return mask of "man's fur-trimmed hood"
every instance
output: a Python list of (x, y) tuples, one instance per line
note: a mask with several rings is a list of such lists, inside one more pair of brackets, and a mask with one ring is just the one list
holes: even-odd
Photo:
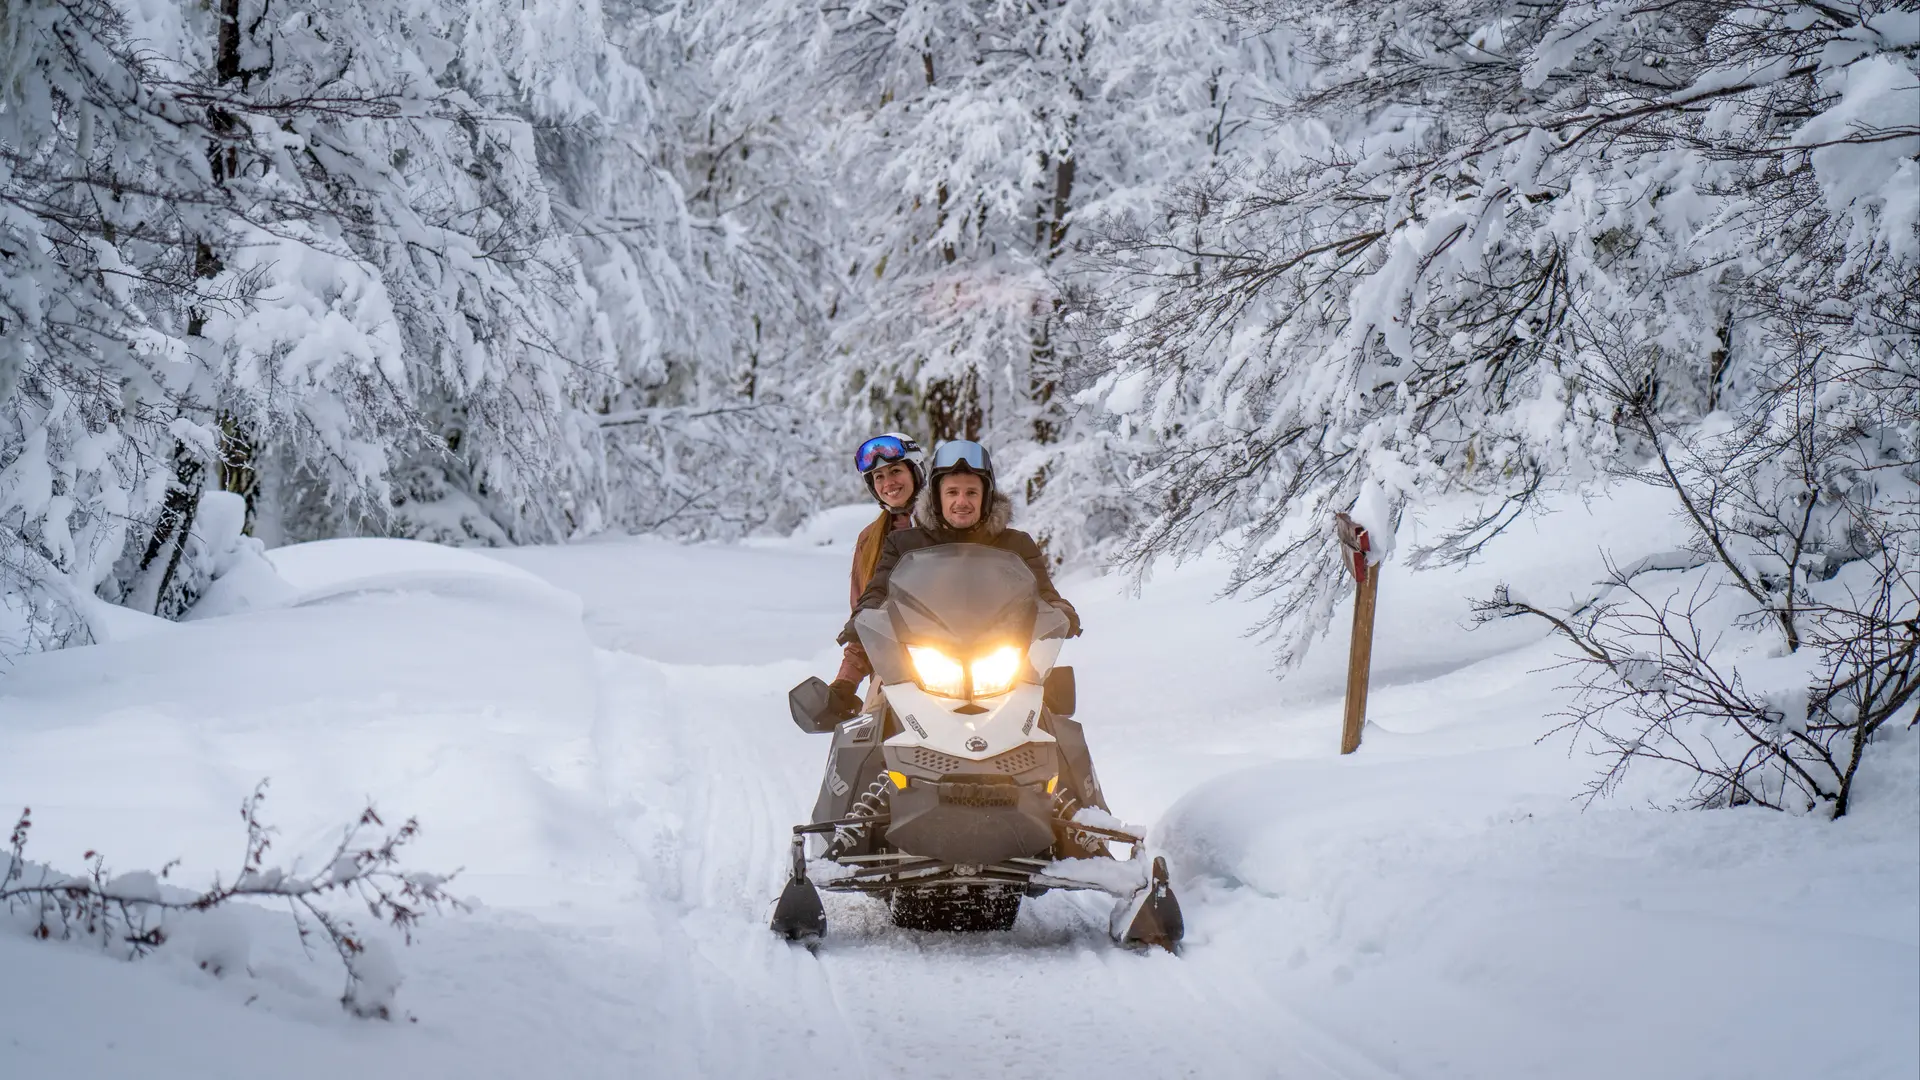
[(935, 484), (928, 483), (916, 495), (913, 512), (913, 524), (941, 541), (970, 540), (989, 542), (1001, 535), (1010, 526), (1013, 509), (1011, 500), (995, 488), (990, 497), (989, 505), (981, 522), (966, 530), (953, 530), (944, 523), (937, 510)]

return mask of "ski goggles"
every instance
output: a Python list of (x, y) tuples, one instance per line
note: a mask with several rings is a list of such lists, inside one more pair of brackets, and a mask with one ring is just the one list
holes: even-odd
[(935, 453), (933, 464), (934, 471), (944, 471), (964, 464), (973, 471), (985, 474), (992, 474), (991, 455), (980, 443), (964, 440), (952, 440), (939, 445)]
[(914, 441), (893, 435), (883, 435), (866, 440), (856, 449), (855, 462), (857, 471), (863, 475), (882, 465), (906, 460), (910, 454), (918, 452), (921, 448)]

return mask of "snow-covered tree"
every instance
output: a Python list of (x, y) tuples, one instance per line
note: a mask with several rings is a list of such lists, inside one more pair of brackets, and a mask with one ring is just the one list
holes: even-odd
[(789, 111), (784, 100), (730, 101), (723, 72), (714, 66), (714, 43), (695, 32), (685, 9), (620, 0), (609, 5), (609, 20), (628, 58), (648, 74), (648, 126), (580, 134), (570, 160), (592, 162), (586, 172), (554, 155), (556, 180), (599, 306), (612, 331), (616, 378), (597, 408), (608, 455), (610, 520), (626, 528), (685, 536), (736, 535), (761, 527), (791, 527), (844, 477), (830, 466), (808, 389), (827, 347), (824, 331), (834, 303), (830, 269), (838, 233), (812, 146), (815, 129), (806, 111)]
[[(38, 0), (9, 7), (0, 29), (9, 77), (0, 94), (0, 324), (14, 380), (0, 407), (0, 573), (6, 576), (0, 634), (7, 652), (87, 639), (95, 591), (111, 601), (138, 594), (163, 611), (178, 604), (177, 568), (204, 489), (251, 489), (253, 438), (269, 424), (285, 428), (300, 459), (344, 501), (374, 497), (380, 442), (402, 443), (413, 430), (388, 299), (302, 184), (280, 173), (294, 148), (280, 128), (300, 107), (345, 116), (376, 115), (393, 106), (378, 91), (343, 86), (307, 105), (242, 89), (242, 50), (232, 20), (134, 23), (105, 0)], [(308, 392), (322, 382), (334, 384), (323, 402)], [(307, 284), (300, 292), (280, 287), (288, 276)]]
[[(1444, 490), (1482, 490), (1489, 512), (1425, 554), (1468, 558), (1546, 485), (1654, 453), (1656, 439), (1599, 386), (1595, 357), (1629, 358), (1661, 431), (1741, 404), (1798, 356), (1847, 357), (1910, 372), (1920, 311), (1920, 163), (1920, 13), (1896, 4), (1566, 2), (1522, 5), (1496, 0), (1401, 0), (1335, 8), (1286, 0), (1255, 0), (1234, 11), (1284, 28), (1314, 67), (1278, 109), (1264, 156), (1231, 162), (1188, 192), (1164, 226), (1115, 230), (1106, 251), (1131, 281), (1101, 312), (1114, 367), (1093, 397), (1155, 441), (1140, 474), (1154, 518), (1133, 540), (1138, 563), (1230, 539), (1240, 556), (1233, 587), (1270, 595), (1284, 662), (1325, 622), (1341, 579), (1328, 520), (1374, 484), (1395, 508)], [(1872, 436), (1911, 444), (1902, 427)]]
[(644, 83), (608, 39), (596, 4), (451, 4), (264, 5), (252, 0), (135, 9), (104, 0), (35, 0), (9, 6), (0, 27), (9, 80), (0, 89), (0, 317), (10, 392), (0, 403), (0, 569), (8, 577), (0, 633), (8, 652), (85, 639), (95, 598), (177, 614), (202, 583), (179, 574), (205, 492), (241, 494), (261, 535), (279, 540), (370, 531), (486, 541), (560, 539), (605, 522), (606, 476), (596, 405), (610, 392), (614, 344), (590, 291), (542, 170), (538, 132), (567, 125), (635, 128), (644, 125)]
[[(1151, 214), (1166, 187), (1218, 154), (1251, 109), (1270, 62), (1264, 39), (1247, 39), (1185, 5), (1149, 0), (1066, 0), (1056, 3), (893, 3), (847, 7), (786, 0), (775, 4), (717, 3), (700, 7), (699, 32), (713, 42), (730, 101), (747, 110), (809, 110), (837, 227), (832, 349), (815, 379), (819, 402), (840, 420), (823, 434), (844, 446), (875, 430), (900, 427), (933, 439), (971, 436), (995, 443), (1010, 490), (1036, 498), (1062, 470), (1096, 478), (1070, 488), (1081, 507), (1112, 492), (1108, 454), (1064, 455), (1074, 421), (1070, 397), (1090, 380), (1080, 366), (1081, 343), (1062, 324), (1074, 293), (1100, 287), (1080, 262), (1087, 228), (1105, 217)], [(1099, 515), (1085, 510), (1069, 517), (1071, 533)]]

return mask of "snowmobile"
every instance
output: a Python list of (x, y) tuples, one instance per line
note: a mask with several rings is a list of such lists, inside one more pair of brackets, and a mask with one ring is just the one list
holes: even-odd
[[(858, 613), (853, 626), (872, 663), (883, 700), (878, 708), (843, 721), (832, 713), (826, 684), (813, 677), (789, 694), (791, 717), (802, 730), (834, 736), (812, 822), (793, 828), (789, 880), (775, 905), (771, 929), (788, 940), (816, 944), (826, 928), (820, 891), (861, 893), (884, 901), (896, 926), (939, 931), (1002, 931), (1014, 926), (1021, 898), (1054, 889), (1104, 891), (1117, 899), (1109, 928), (1119, 943), (1175, 949), (1184, 929), (1163, 856), (1145, 857), (1144, 837), (1107, 814), (1081, 727), (1073, 718), (1075, 690), (1072, 668), (1054, 665), (1070, 627), (1064, 614), (1040, 598), (1033, 575), (1017, 555), (984, 545), (950, 544), (905, 553), (893, 571), (886, 604)], [(1109, 843), (1128, 844), (1130, 859), (1116, 860), (1108, 850)]]

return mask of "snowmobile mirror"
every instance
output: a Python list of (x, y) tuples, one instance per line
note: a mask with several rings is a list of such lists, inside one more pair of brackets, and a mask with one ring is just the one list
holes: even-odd
[(1073, 715), (1076, 705), (1076, 682), (1072, 666), (1058, 666), (1050, 670), (1044, 682), (1043, 700), (1046, 710), (1056, 716), (1069, 717)]
[(841, 718), (837, 716), (831, 706), (830, 687), (818, 677), (810, 677), (790, 690), (789, 697), (790, 712), (795, 723), (802, 731), (810, 733), (829, 733), (835, 730)]

